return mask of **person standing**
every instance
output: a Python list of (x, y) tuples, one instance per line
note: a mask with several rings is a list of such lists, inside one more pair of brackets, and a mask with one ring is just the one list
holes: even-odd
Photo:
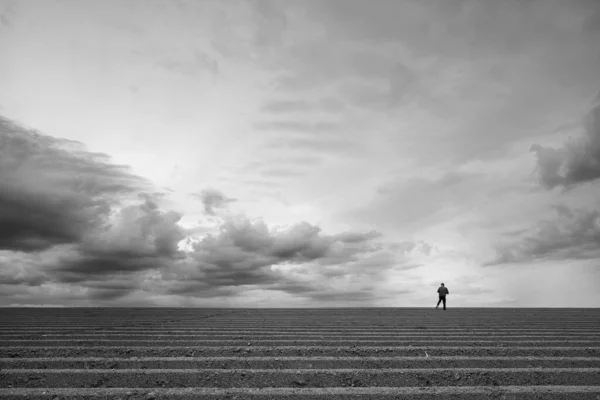
[(443, 310), (446, 310), (446, 295), (450, 293), (449, 292), (448, 288), (445, 287), (444, 283), (441, 283), (441, 286), (438, 288), (439, 300), (436, 306), (436, 309), (438, 309), (441, 302), (443, 302)]

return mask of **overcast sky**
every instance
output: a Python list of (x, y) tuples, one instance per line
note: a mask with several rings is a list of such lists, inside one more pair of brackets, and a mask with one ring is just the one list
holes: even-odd
[(441, 281), (450, 289), (449, 307), (595, 307), (600, 303), (600, 2), (592, 0), (414, 0), (196, 0), (190, 1), (0, 0), (0, 306), (19, 305), (318, 307), (434, 307)]

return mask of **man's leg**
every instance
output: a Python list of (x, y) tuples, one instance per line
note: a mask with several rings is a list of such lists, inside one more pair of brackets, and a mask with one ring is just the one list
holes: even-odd
[(442, 297), (440, 295), (438, 302), (436, 306), (436, 310), (437, 309), (442, 301)]
[(444, 296), (442, 300), (443, 300), (443, 309), (446, 310), (446, 297)]

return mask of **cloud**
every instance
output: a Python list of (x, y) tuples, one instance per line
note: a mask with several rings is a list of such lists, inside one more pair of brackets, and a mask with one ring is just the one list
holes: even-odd
[(194, 22), (199, 18), (206, 21), (205, 25), (210, 26), (210, 45), (212, 49), (227, 59), (234, 58), (237, 63), (241, 60), (253, 62), (258, 58), (269, 60), (285, 42), (288, 25), (288, 17), (286, 13), (285, 6), (276, 1), (262, 0), (253, 0), (240, 5), (226, 2), (204, 3), (191, 2), (185, 6), (185, 13), (189, 15), (191, 7), (199, 9)]
[(392, 246), (393, 249), (402, 251), (404, 253), (420, 253), (426, 256), (430, 256), (434, 250), (434, 246), (426, 242), (421, 240), (422, 241), (413, 242), (407, 241), (399, 243), (394, 243)]
[[(322, 100), (308, 102), (284, 103), (268, 103), (263, 110), (271, 112), (317, 110), (336, 113), (350, 105), (359, 108), (385, 109), (398, 104), (408, 95), (415, 95), (417, 88), (424, 89), (419, 85), (420, 79), (416, 71), (402, 61), (379, 49), (374, 49), (369, 46), (339, 42), (335, 42), (336, 51), (331, 51), (331, 42), (315, 41), (299, 44), (289, 49), (289, 54), (281, 60), (278, 65), (289, 69), (276, 80), (276, 89), (287, 94), (325, 88), (333, 90), (336, 95), (327, 97), (321, 94)], [(336, 99), (345, 99), (341, 103)]]
[(199, 194), (193, 194), (193, 196), (201, 200), (204, 206), (205, 213), (208, 215), (215, 215), (215, 209), (221, 209), (226, 207), (230, 203), (237, 201), (237, 199), (229, 198), (219, 191), (212, 189), (202, 190)]
[(16, 15), (15, 8), (18, 2), (9, 0), (3, 2), (0, 6), (0, 30), (3, 26), (8, 27), (12, 27), (12, 20)]
[(593, 11), (589, 13), (587, 17), (583, 27), (585, 32), (594, 33), (600, 32), (600, 7), (596, 7)]
[(164, 195), (151, 192), (150, 182), (133, 174), (128, 168), (112, 164), (106, 155), (88, 152), (80, 143), (50, 137), (28, 130), (2, 118), (0, 122), (0, 253), (0, 264), (3, 272), (0, 276), (0, 285), (14, 285), (40, 286), (48, 283), (65, 284), (82, 283), (91, 298), (118, 298), (136, 287), (133, 282), (126, 291), (124, 287), (85, 286), (93, 282), (109, 280), (118, 277), (128, 283), (129, 275), (159, 267), (180, 256), (177, 243), (185, 237), (185, 230), (178, 225), (182, 215), (174, 211), (162, 212), (159, 203)]
[(354, 232), (346, 232), (335, 235), (334, 237), (338, 240), (343, 243), (361, 243), (373, 239), (380, 237), (382, 234), (376, 231), (372, 230), (364, 233)]
[(496, 54), (503, 49), (503, 54), (516, 53), (539, 40), (536, 31), (549, 32), (556, 28), (555, 21), (568, 16), (584, 17), (573, 19), (571, 26), (579, 28), (579, 24), (587, 20), (588, 24), (597, 26), (598, 6), (593, 2), (582, 2), (581, 7), (567, 7), (560, 2), (550, 1), (506, 2), (499, 5), (474, 1), (464, 1), (453, 3), (436, 2), (432, 3), (410, 2), (398, 2), (394, 0), (381, 0), (374, 6), (359, 0), (349, 0), (342, 3), (332, 0), (325, 0), (317, 3), (308, 10), (308, 18), (319, 20), (328, 27), (328, 32), (332, 40), (342, 37), (356, 41), (362, 41), (372, 45), (393, 42), (402, 39), (405, 43), (420, 48), (421, 53), (433, 47), (442, 55), (454, 54), (458, 57), (472, 53), (474, 49), (484, 51), (488, 54)]
[[(280, 100), (276, 101), (271, 101), (267, 102), (262, 106), (262, 110), (266, 112), (273, 113), (284, 113), (297, 111), (301, 111), (312, 110), (311, 103), (307, 101), (297, 100)], [(259, 130), (263, 126), (258, 126)]]
[(540, 222), (534, 227), (522, 233), (517, 237), (513, 234), (505, 236), (505, 240), (496, 246), (497, 257), (485, 263), (484, 266), (492, 266), (513, 263), (519, 263), (550, 260), (583, 260), (600, 258), (600, 211), (594, 209), (590, 210), (570, 208), (563, 206), (554, 206), (557, 216), (554, 220), (545, 220)]
[(583, 133), (580, 137), (570, 139), (563, 147), (558, 149), (535, 144), (530, 149), (536, 153), (540, 183), (546, 188), (551, 189), (558, 186), (568, 188), (578, 184), (595, 181), (600, 177), (600, 94), (584, 122)]
[(187, 60), (179, 59), (165, 59), (157, 62), (157, 65), (168, 71), (187, 76), (194, 76), (202, 72), (207, 71), (214, 79), (219, 73), (219, 63), (204, 52), (196, 49), (191, 55), (187, 54)]
[(238, 168), (235, 172), (242, 173), (250, 171), (255, 172), (253, 171), (259, 172), (262, 177), (262, 170), (271, 168), (275, 165), (282, 165), (296, 167), (315, 166), (323, 163), (323, 158), (315, 155), (293, 155), (291, 154), (285, 157), (275, 156), (261, 159), (260, 161), (254, 161), (244, 164)]
[(0, 117), (0, 249), (31, 251), (46, 249), (55, 245), (79, 242), (88, 231), (102, 226), (108, 217), (112, 206), (121, 198), (149, 187), (148, 182), (130, 172), (127, 168), (109, 163), (107, 157), (101, 154), (86, 152), (78, 143), (49, 137), (20, 127), (6, 119)]
[(42, 271), (36, 259), (25, 253), (18, 253), (4, 250), (0, 250), (0, 284), (5, 285), (22, 285), (34, 287), (39, 286), (48, 280), (48, 277), (44, 271)]
[(340, 131), (340, 124), (333, 122), (323, 121), (312, 123), (301, 121), (284, 121), (279, 121), (259, 122), (253, 125), (256, 129), (263, 130), (280, 132), (285, 131), (293, 131), (310, 134), (320, 135)]
[[(276, 290), (316, 301), (337, 301), (376, 298), (379, 294), (373, 292), (392, 270), (405, 270), (418, 267), (407, 251), (381, 242), (382, 236), (378, 231), (349, 231), (326, 235), (317, 225), (302, 221), (288, 226), (270, 226), (262, 220), (252, 220), (242, 214), (224, 213), (208, 221), (212, 226), (184, 229), (180, 224), (182, 213), (163, 209), (166, 194), (155, 191), (150, 183), (132, 173), (128, 168), (112, 164), (107, 156), (87, 151), (80, 143), (53, 138), (23, 128), (3, 119), (0, 140), (0, 286), (9, 303), (28, 303), (32, 300), (51, 303), (80, 302), (87, 304), (137, 304), (158, 299), (173, 304), (178, 297), (182, 305), (186, 298), (225, 299), (243, 295), (248, 290)], [(193, 195), (201, 200), (207, 214), (213, 216), (235, 200), (213, 188)], [(405, 247), (411, 251), (416, 247), (428, 251), (422, 244)], [(178, 245), (187, 238), (186, 252)]]
[(455, 170), (430, 177), (397, 177), (380, 186), (371, 202), (340, 216), (351, 220), (410, 231), (449, 217), (456, 216), (482, 201), (485, 193), (478, 189), (484, 184), (490, 181), (490, 177), (483, 173), (467, 172)]
[(423, 92), (419, 93), (418, 89), (424, 90), (424, 87), (419, 86), (419, 78), (416, 72), (399, 62), (389, 61), (390, 65), (387, 66), (384, 74), (369, 79), (361, 78), (341, 83), (339, 87), (339, 92), (342, 97), (346, 99), (355, 107), (362, 109), (371, 109), (388, 111), (392, 107), (399, 105), (404, 99), (416, 100), (418, 96), (424, 96)]
[(256, 27), (253, 38), (258, 48), (264, 52), (280, 45), (288, 24), (287, 16), (280, 2), (269, 0), (253, 0), (251, 4), (256, 17)]
[(220, 233), (216, 236), (208, 236), (194, 246), (194, 257), (201, 263), (211, 266), (219, 266), (221, 270), (230, 270), (234, 273), (239, 269), (259, 269), (263, 267), (284, 262), (297, 263), (312, 261), (326, 256), (329, 252), (332, 243), (329, 237), (320, 235), (320, 228), (307, 223), (301, 223), (284, 230), (271, 232), (263, 221), (253, 222), (244, 217), (226, 221), (220, 228)]
[[(244, 286), (256, 286), (270, 290), (281, 290), (295, 295), (300, 291), (314, 292), (324, 277), (349, 277), (386, 271), (393, 266), (395, 260), (388, 254), (384, 254), (383, 247), (372, 241), (381, 235), (376, 232), (349, 232), (333, 235), (325, 235), (318, 226), (303, 222), (286, 227), (270, 228), (261, 220), (252, 221), (242, 215), (228, 217), (220, 224), (218, 233), (208, 235), (193, 245), (192, 251), (187, 254), (188, 259), (170, 269), (161, 271), (163, 282), (174, 282), (165, 287), (166, 293), (205, 296), (207, 292), (219, 293), (219, 288), (230, 288), (235, 291)], [(334, 286), (327, 284), (328, 291)]]
[(295, 178), (304, 176), (307, 172), (293, 168), (287, 167), (283, 167), (274, 167), (266, 168), (260, 171), (261, 176), (265, 177), (274, 178)]
[[(344, 103), (336, 98), (328, 97), (324, 97), (319, 100), (314, 101), (300, 100), (272, 100), (265, 102), (261, 109), (264, 112), (269, 114), (278, 115), (292, 113), (322, 111), (330, 114), (333, 113), (340, 112), (346, 109)], [(259, 125), (259, 128), (264, 127)]]
[[(599, 30), (584, 32), (584, 25), (599, 11), (596, 4), (585, 2), (578, 7), (568, 7), (558, 2), (506, 2), (499, 6), (473, 1), (465, 1), (455, 4), (379, 1), (376, 6), (359, 1), (348, 0), (343, 2), (321, 1), (304, 8), (302, 16), (296, 24), (309, 26), (310, 34), (300, 35), (281, 49), (272, 65), (277, 74), (274, 87), (275, 99), (267, 102), (261, 110), (270, 115), (281, 115), (286, 113), (329, 112), (318, 108), (318, 99), (328, 97), (340, 100), (348, 114), (360, 115), (369, 132), (391, 131), (384, 143), (403, 159), (416, 159), (421, 154), (429, 154), (428, 164), (448, 168), (467, 161), (504, 157), (524, 139), (539, 134), (540, 129), (555, 126), (569, 118), (596, 78), (600, 65), (594, 49)], [(317, 148), (306, 145), (305, 150)]]
[(177, 224), (183, 215), (172, 211), (166, 212), (161, 211), (157, 203), (150, 198), (146, 198), (144, 203), (124, 207), (114, 215), (108, 223), (100, 230), (91, 231), (86, 235), (72, 252), (62, 257), (52, 271), (54, 278), (63, 282), (78, 282), (106, 277), (116, 274), (123, 275), (162, 267), (172, 260), (182, 256), (178, 248), (178, 243), (186, 237), (184, 229)]
[(294, 150), (299, 150), (302, 152), (309, 152), (316, 153), (320, 155), (323, 153), (332, 154), (355, 155), (360, 153), (362, 149), (359, 144), (350, 140), (339, 137), (327, 138), (329, 137), (294, 137), (292, 138), (276, 138), (267, 140), (264, 147), (267, 149), (283, 150), (287, 149)]

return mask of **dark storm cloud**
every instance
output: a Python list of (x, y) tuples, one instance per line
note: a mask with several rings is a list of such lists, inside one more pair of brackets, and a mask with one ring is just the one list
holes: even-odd
[(78, 143), (45, 136), (19, 126), (0, 116), (0, 249), (31, 251), (46, 249), (57, 244), (77, 243), (88, 230), (98, 227), (105, 221), (116, 198), (145, 188), (148, 183), (130, 172), (127, 168), (109, 163), (104, 155), (86, 152)]
[[(218, 231), (191, 242), (191, 252), (180, 251), (177, 244), (191, 232), (178, 225), (183, 215), (176, 212), (163, 210), (161, 204), (164, 194), (156, 193), (148, 182), (134, 175), (125, 167), (111, 164), (107, 156), (86, 151), (80, 143), (53, 138), (28, 130), (2, 119), (0, 140), (0, 286), (24, 289), (42, 287), (45, 293), (55, 293), (64, 300), (73, 301), (87, 300), (103, 304), (135, 298), (143, 293), (147, 296), (163, 294), (204, 298), (217, 298), (237, 295), (244, 287), (274, 285), (292, 291), (301, 284), (284, 271), (286, 266), (303, 269), (309, 264), (316, 272), (312, 279), (340, 278), (345, 275), (375, 276), (378, 271), (389, 270), (394, 264), (393, 255), (377, 253), (383, 248), (373, 240), (381, 237), (378, 232), (346, 232), (334, 235), (324, 234), (318, 226), (302, 222), (283, 229), (270, 229), (263, 221), (253, 221), (243, 216), (228, 217), (219, 221)], [(212, 215), (234, 200), (210, 188), (196, 195), (203, 203), (206, 213)], [(312, 282), (304, 282), (308, 294), (316, 298), (326, 289), (310, 288)], [(348, 295), (355, 295), (352, 289), (347, 289)]]
[(293, 295), (300, 294), (305, 294), (314, 291), (315, 289), (314, 285), (310, 282), (306, 282), (289, 280), (284, 282), (278, 282), (271, 284), (265, 285), (263, 288), (266, 290), (278, 291), (282, 291)]
[[(133, 174), (125, 167), (112, 164), (106, 155), (86, 151), (80, 143), (49, 137), (21, 127), (3, 118), (0, 121), (0, 250), (8, 250), (8, 254), (0, 258), (0, 267), (11, 274), (0, 276), (0, 283), (36, 286), (46, 282), (63, 283), (79, 283), (85, 286), (88, 281), (126, 275), (158, 267), (179, 256), (177, 243), (185, 237), (183, 229), (177, 225), (182, 216), (175, 212), (162, 212), (159, 205), (162, 194), (144, 192), (150, 188), (149, 182)], [(102, 298), (118, 296), (115, 288), (95, 288), (91, 293)], [(123, 202), (138, 194), (137, 204), (123, 206)], [(18, 256), (18, 252), (26, 252), (31, 256)]]
[(16, 268), (0, 258), (0, 285), (15, 285), (38, 286), (48, 281), (48, 276), (42, 272), (32, 268), (20, 269)]
[(6, 285), (0, 292), (5, 291), (7, 286), (24, 287), (37, 287), (47, 282), (51, 278), (43, 269), (41, 265), (44, 260), (36, 254), (31, 252), (17, 252), (9, 250), (0, 250), (0, 285)]
[(600, 210), (592, 210), (570, 209), (564, 206), (558, 206), (554, 210), (558, 213), (557, 218), (540, 222), (537, 226), (517, 238), (507, 236), (506, 241), (496, 246), (497, 257), (483, 265), (490, 266), (511, 263), (517, 263), (542, 260), (572, 260), (600, 258)]
[(238, 294), (241, 288), (234, 286), (216, 286), (196, 280), (190, 281), (175, 281), (169, 282), (167, 287), (164, 291), (165, 294), (205, 299), (234, 296)]
[(193, 194), (193, 196), (201, 200), (204, 206), (205, 213), (208, 215), (215, 215), (215, 209), (221, 209), (226, 207), (230, 203), (237, 201), (237, 199), (229, 198), (221, 192), (217, 190), (212, 189), (202, 190), (199, 194)]
[(36, 287), (44, 283), (65, 284), (84, 289), (88, 298), (106, 300), (120, 298), (140, 288), (140, 276), (147, 271), (167, 268), (184, 255), (177, 249), (177, 243), (185, 237), (185, 232), (177, 223), (181, 217), (178, 213), (161, 211), (149, 198), (141, 204), (124, 207), (106, 224), (100, 229), (90, 231), (76, 244), (57, 246), (52, 249), (22, 256), (15, 252), (6, 252), (8, 256), (0, 257), (0, 268), (4, 273), (0, 273), (0, 284), (22, 284)]
[(116, 300), (120, 298), (124, 297), (131, 293), (132, 289), (91, 289), (87, 291), (86, 296), (87, 298), (95, 300)]
[(82, 282), (94, 277), (111, 276), (122, 273), (132, 273), (161, 267), (167, 264), (170, 260), (181, 257), (177, 243), (185, 238), (185, 231), (177, 224), (183, 215), (172, 211), (166, 212), (161, 211), (157, 203), (150, 197), (145, 197), (145, 203), (124, 207), (119, 212), (101, 231), (90, 232), (77, 246), (75, 254), (62, 259), (60, 263), (52, 270), (55, 278), (64, 282)]
[(290, 262), (305, 262), (326, 256), (332, 243), (331, 238), (320, 234), (320, 228), (305, 222), (293, 226), (285, 231), (271, 232), (263, 221), (253, 222), (245, 218), (233, 220), (228, 220), (220, 228), (220, 232), (217, 236), (209, 235), (194, 246), (195, 254), (199, 256), (202, 261), (228, 268), (235, 268), (236, 263), (240, 262), (244, 265), (270, 265), (285, 261)]
[(537, 165), (541, 184), (549, 189), (559, 186), (567, 188), (577, 184), (594, 181), (600, 178), (600, 95), (584, 121), (583, 135), (572, 139), (562, 148), (551, 148), (535, 144), (530, 148), (537, 154)]
[[(263, 221), (251, 221), (243, 216), (225, 220), (216, 235), (209, 235), (193, 245), (193, 251), (188, 254), (190, 261), (182, 267), (163, 272), (164, 280), (183, 281), (191, 282), (195, 280), (209, 287), (217, 287), (251, 285), (285, 284), (289, 278), (280, 271), (274, 271), (271, 267), (277, 265), (298, 265), (308, 263), (316, 263), (324, 266), (334, 263), (343, 265), (355, 259), (357, 255), (373, 252), (369, 241), (379, 235), (374, 232), (363, 234), (357, 233), (342, 235), (324, 235), (320, 228), (305, 222), (296, 224), (284, 230), (271, 230)], [(192, 291), (198, 287), (190, 283), (186, 286), (176, 285), (178, 293), (187, 287)]]

